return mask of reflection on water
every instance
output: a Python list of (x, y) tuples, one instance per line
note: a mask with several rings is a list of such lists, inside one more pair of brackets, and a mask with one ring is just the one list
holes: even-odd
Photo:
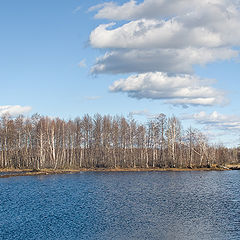
[(89, 172), (67, 175), (21, 177), (0, 179), (0, 239), (114, 239), (202, 239), (206, 240), (211, 239), (225, 240), (240, 239), (240, 171), (225, 171), (223, 172), (117, 172), (111, 173)]

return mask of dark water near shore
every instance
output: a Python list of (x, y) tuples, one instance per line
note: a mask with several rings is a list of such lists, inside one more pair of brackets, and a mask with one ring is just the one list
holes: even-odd
[(86, 240), (91, 239), (101, 240), (114, 239), (167, 239), (171, 240), (178, 239), (210, 239), (225, 240), (240, 239), (240, 171), (231, 171), (215, 172), (210, 172), (87, 172), (74, 174), (43, 176), (19, 177), (0, 179), (0, 239), (82, 239)]
[(27, 173), (32, 171), (9, 171), (7, 172), (0, 172), (0, 176), (10, 175), (21, 174)]

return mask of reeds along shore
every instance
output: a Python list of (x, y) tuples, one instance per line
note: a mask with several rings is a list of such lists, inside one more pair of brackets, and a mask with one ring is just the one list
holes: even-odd
[(238, 163), (238, 149), (234, 148), (233, 149), (218, 145), (209, 144), (207, 137), (197, 129), (189, 128), (186, 130), (183, 129), (179, 120), (175, 116), (167, 118), (163, 113), (144, 124), (136, 122), (132, 117), (126, 118), (122, 116), (102, 116), (97, 114), (92, 117), (88, 115), (72, 120), (67, 121), (57, 118), (53, 119), (35, 114), (30, 118), (25, 118), (21, 116), (15, 118), (11, 118), (6, 115), (1, 117), (0, 126), (0, 168), (31, 169), (41, 169), (45, 168), (58, 169), (80, 169), (84, 168), (88, 169), (92, 168), (96, 169), (141, 168), (180, 168), (211, 167), (213, 164), (218, 165), (224, 165), (227, 163)]

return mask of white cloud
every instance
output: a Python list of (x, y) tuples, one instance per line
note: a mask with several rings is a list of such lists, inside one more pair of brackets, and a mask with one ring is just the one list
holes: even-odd
[[(240, 21), (239, 4), (233, 1), (219, 0), (210, 0), (194, 1), (180, 0), (174, 1), (160, 0), (146, 0), (141, 4), (137, 5), (147, 12), (149, 12), (150, 4), (153, 11), (156, 11), (155, 19), (152, 12), (147, 20), (148, 15), (140, 14), (136, 15), (135, 20), (133, 20), (113, 29), (109, 29), (114, 23), (100, 25), (90, 34), (90, 41), (93, 47), (102, 48), (179, 48), (191, 46), (192, 47), (216, 47), (240, 45), (240, 33), (234, 29), (240, 29)], [(113, 13), (118, 9), (120, 16), (129, 15), (129, 9), (132, 8), (128, 6), (128, 10), (124, 10), (125, 6), (129, 5), (133, 7), (132, 11), (136, 12), (136, 3), (132, 1), (117, 8), (113, 3), (105, 5), (99, 12), (106, 9), (114, 16), (118, 16), (118, 13)], [(168, 17), (160, 14), (167, 6), (170, 10), (176, 7), (176, 11), (173, 11)], [(184, 8), (184, 13), (180, 10)]]
[(96, 60), (96, 64), (90, 69), (93, 74), (108, 73), (129, 73), (136, 72), (140, 73), (158, 71), (170, 73), (174, 74), (185, 73), (193, 73), (193, 65), (199, 64), (202, 65), (219, 60), (230, 59), (237, 56), (238, 52), (231, 49), (225, 48), (208, 49), (204, 48), (188, 48), (184, 49), (147, 49), (142, 50), (138, 49), (128, 50), (118, 50), (107, 52), (104, 56), (100, 57)]
[(112, 86), (110, 86), (110, 91), (115, 92), (123, 92), (127, 93), (129, 97), (140, 99), (144, 98), (151, 99), (160, 99), (169, 104), (186, 106), (193, 105), (200, 105), (209, 106), (217, 104), (223, 104), (227, 102), (224, 96), (224, 93), (209, 86), (208, 82), (212, 82), (212, 80), (203, 80), (197, 77), (189, 75), (185, 75), (169, 76), (165, 73), (159, 72), (150, 72), (148, 73), (140, 74), (131, 76), (126, 79), (121, 79), (114, 82)]
[(184, 24), (176, 19), (171, 19), (167, 21), (161, 20), (155, 20), (139, 19), (141, 20), (132, 21), (114, 29), (110, 29), (108, 28), (114, 26), (114, 23), (100, 25), (90, 34), (90, 42), (93, 47), (100, 48), (148, 48), (152, 49), (157, 48), (185, 48), (189, 46), (196, 47), (219, 47), (227, 44), (223, 40), (220, 33), (209, 29), (205, 26), (184, 26)]
[(143, 110), (139, 110), (133, 111), (128, 114), (131, 116), (140, 116), (145, 117), (149, 119), (153, 119), (158, 117), (160, 115), (159, 113), (155, 114), (148, 111), (150, 110), (145, 109)]
[(207, 114), (207, 113), (203, 111), (189, 116), (185, 116), (185, 119), (192, 119), (196, 121), (197, 123), (202, 124), (210, 128), (214, 128), (219, 130), (231, 130), (233, 131), (240, 130), (240, 116), (232, 115), (227, 115), (221, 114), (216, 111), (212, 112), (211, 114)]
[[(120, 91), (127, 92), (130, 97), (140, 98), (163, 99), (168, 103), (178, 105), (202, 105), (209, 106), (226, 102), (223, 93), (205, 84), (203, 79), (198, 78), (194, 86), (191, 84), (187, 85), (185, 80), (190, 78), (197, 79), (194, 76), (194, 66), (207, 64), (219, 60), (223, 61), (238, 57), (240, 52), (235, 48), (240, 46), (240, 31), (235, 30), (240, 28), (240, 0), (224, 0), (151, 0), (137, 1), (131, 0), (119, 5), (113, 2), (107, 2), (91, 7), (89, 11), (97, 11), (94, 17), (114, 21), (107, 24), (101, 24), (93, 30), (89, 37), (92, 47), (97, 48), (106, 49), (105, 55), (98, 57), (95, 64), (91, 69), (91, 73), (96, 74), (101, 74), (136, 73), (140, 75), (129, 76), (129, 78), (115, 82), (110, 88), (114, 92)], [(153, 82), (162, 88), (161, 84), (153, 79), (154, 72), (158, 75), (160, 71), (165, 81), (164, 92), (155, 89)], [(131, 90), (125, 88), (136, 81), (136, 86)], [(182, 86), (173, 89), (172, 84), (178, 82)], [(140, 81), (143, 75), (140, 74), (145, 74), (151, 78)], [(191, 74), (192, 76), (185, 77), (181, 74)]]
[(148, 19), (157, 18), (168, 18), (174, 16), (184, 15), (190, 12), (193, 12), (202, 9), (217, 8), (234, 9), (234, 6), (239, 5), (239, 1), (223, 0), (171, 0), (145, 0), (141, 3), (138, 4), (137, 1), (131, 0), (121, 5), (117, 5), (115, 2), (107, 2), (103, 4), (99, 4), (90, 8), (89, 11), (94, 11), (98, 10), (95, 16), (95, 18), (115, 20), (132, 20), (142, 18), (150, 18)]
[[(96, 13), (95, 18), (117, 20), (130, 20), (140, 18), (150, 18), (162, 16), (162, 17), (177, 14), (181, 12), (183, 13), (187, 11), (183, 9), (190, 9), (189, 5), (183, 3), (188, 1), (184, 1), (174, 0), (170, 1), (170, 4), (165, 1), (161, 1), (145, 0), (143, 3), (137, 4), (137, 2), (133, 0), (129, 0), (131, 1), (125, 3), (121, 5), (117, 5), (116, 3), (112, 2), (107, 2), (103, 4), (99, 4), (91, 8), (88, 10), (93, 11), (98, 10), (97, 15)], [(194, 0), (189, 3), (192, 5), (191, 2), (196, 3)]]
[[(166, 18), (159, 15), (154, 18), (148, 19), (140, 17), (115, 28), (109, 29), (114, 23), (100, 25), (90, 34), (90, 41), (93, 47), (102, 48), (169, 48), (198, 47), (218, 47), (238, 45), (240, 44), (240, 33), (235, 30), (240, 28), (240, 13), (238, 9), (239, 5), (234, 5), (232, 1), (204, 1), (200, 4), (195, 1), (184, 1), (178, 0), (178, 2), (186, 4), (189, 11), (185, 14), (179, 15), (171, 15), (171, 17)], [(173, 1), (144, 1), (153, 3), (166, 2), (163, 4), (171, 6)]]
[(153, 115), (147, 110), (145, 109), (143, 110), (133, 111), (129, 113), (131, 116), (147, 116), (148, 117)]
[(15, 116), (27, 113), (31, 111), (33, 109), (29, 106), (25, 106), (15, 105), (7, 105), (5, 106), (0, 106), (0, 116), (6, 114), (8, 114), (12, 116)]

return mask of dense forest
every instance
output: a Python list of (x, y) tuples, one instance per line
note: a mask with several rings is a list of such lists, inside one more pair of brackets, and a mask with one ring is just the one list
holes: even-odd
[(210, 144), (206, 136), (198, 130), (191, 128), (183, 130), (180, 121), (174, 116), (168, 118), (163, 113), (153, 119), (149, 120), (146, 124), (138, 123), (131, 117), (126, 118), (122, 116), (102, 116), (97, 114), (92, 117), (88, 115), (72, 120), (67, 121), (57, 118), (43, 117), (35, 113), (31, 118), (25, 118), (22, 116), (12, 118), (7, 115), (2, 116), (0, 122), (0, 168), (28, 168), (37, 169), (48, 168), (57, 169), (102, 168), (178, 168), (209, 167), (214, 164), (221, 165), (238, 162), (238, 152), (236, 148), (230, 149), (223, 146)]

